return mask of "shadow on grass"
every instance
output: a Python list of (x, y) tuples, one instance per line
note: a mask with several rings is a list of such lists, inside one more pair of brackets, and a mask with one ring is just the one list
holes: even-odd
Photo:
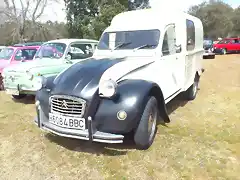
[(72, 151), (80, 152), (84, 152), (93, 154), (97, 155), (116, 156), (126, 155), (130, 149), (135, 149), (134, 144), (130, 137), (125, 138), (124, 143), (120, 144), (109, 144), (92, 142), (81, 140), (69, 138), (67, 138), (51, 134), (52, 133), (47, 133), (45, 136), (46, 138), (52, 142)]
[[(133, 141), (133, 133), (126, 135), (122, 144), (114, 144), (98, 143), (75, 139), (67, 138), (55, 135), (49, 133), (45, 135), (47, 139), (54, 143), (66, 148), (72, 151), (83, 152), (91, 153), (94, 154), (99, 155), (114, 156), (118, 156), (125, 155), (131, 150), (136, 149), (136, 148)], [(182, 107), (185, 106), (188, 101), (183, 101), (182, 99), (182, 95), (179, 95), (170, 102), (169, 102), (167, 106), (167, 110), (169, 115), (175, 111), (178, 107)], [(160, 123), (158, 124), (163, 126), (168, 127), (164, 122), (158, 122)]]
[(27, 95), (27, 96), (21, 99), (17, 99), (13, 98), (11, 99), (16, 103), (30, 104), (34, 104), (35, 102), (35, 96), (33, 95)]

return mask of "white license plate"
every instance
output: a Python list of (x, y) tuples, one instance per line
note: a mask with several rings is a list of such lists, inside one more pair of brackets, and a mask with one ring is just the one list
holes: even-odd
[(57, 114), (49, 113), (49, 122), (53, 124), (64, 128), (68, 128), (75, 129), (84, 130), (85, 128), (85, 119), (83, 118), (70, 117)]
[(19, 95), (19, 91), (16, 89), (6, 89), (6, 93), (8, 94), (15, 95)]

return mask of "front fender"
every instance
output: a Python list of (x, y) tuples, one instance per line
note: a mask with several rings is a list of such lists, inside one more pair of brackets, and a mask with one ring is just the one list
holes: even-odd
[[(139, 121), (140, 120), (144, 109), (150, 95), (154, 95), (158, 99), (160, 103), (164, 103), (164, 101), (160, 88), (154, 83), (142, 80), (125, 80), (120, 82), (117, 89), (117, 94), (115, 99), (102, 99), (95, 115), (94, 120), (97, 125), (97, 129), (104, 132), (119, 133), (126, 133), (130, 132), (135, 129), (138, 125)], [(128, 114), (125, 120), (119, 120), (117, 117), (117, 113), (122, 110)], [(163, 108), (162, 104), (160, 105), (165, 111), (165, 116), (167, 116), (167, 121), (169, 121), (166, 111), (165, 104)], [(155, 91), (158, 87), (160, 91)]]

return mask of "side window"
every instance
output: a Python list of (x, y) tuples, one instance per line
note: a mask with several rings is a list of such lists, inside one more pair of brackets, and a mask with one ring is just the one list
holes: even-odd
[(70, 47), (68, 54), (72, 55), (71, 56), (71, 59), (82, 59), (90, 57), (93, 55), (93, 49), (91, 44), (87, 44), (75, 43), (77, 44), (72, 44)]
[(15, 60), (19, 61), (22, 60), (23, 57), (25, 60), (32, 60), (37, 50), (35, 49), (21, 49), (23, 50), (19, 50), (17, 51), (15, 56)]
[(15, 53), (15, 58), (13, 59), (17, 60), (21, 60), (22, 56), (22, 50), (17, 50), (16, 55)]
[(187, 50), (190, 51), (194, 49), (195, 47), (195, 27), (194, 22), (190, 20), (186, 20), (187, 32)]
[(176, 52), (176, 46), (175, 48), (176, 43), (176, 39), (175, 26), (173, 25), (169, 26), (168, 27), (164, 35), (163, 43), (162, 48), (162, 52), (163, 56), (175, 54)]

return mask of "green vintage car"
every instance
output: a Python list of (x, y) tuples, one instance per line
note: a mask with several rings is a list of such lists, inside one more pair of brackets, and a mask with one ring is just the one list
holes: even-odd
[(97, 47), (98, 41), (89, 39), (59, 39), (55, 40), (49, 41), (43, 44), (36, 53), (34, 59), (29, 62), (23, 62), (19, 64), (10, 66), (4, 69), (2, 73), (5, 90), (7, 94), (11, 94), (15, 99), (19, 99), (24, 98), (28, 94), (36, 95), (34, 94), (38, 88), (39, 81), (41, 81), (43, 76), (46, 77), (56, 75), (73, 64), (74, 63), (90, 57), (92, 56), (94, 51)]

